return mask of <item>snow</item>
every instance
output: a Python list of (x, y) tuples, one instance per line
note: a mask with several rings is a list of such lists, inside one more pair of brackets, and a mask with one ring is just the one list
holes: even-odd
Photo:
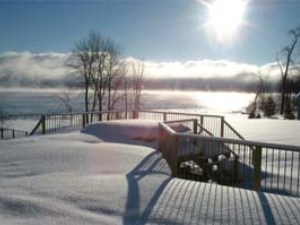
[(298, 120), (269, 119), (265, 118), (261, 119), (247, 119), (245, 115), (232, 114), (225, 117), (228, 122), (246, 139), (248, 140), (264, 142), (282, 144), (300, 146), (300, 140), (299, 136), (300, 132), (300, 121)]
[(120, 121), (99, 123), (88, 126), (81, 132), (33, 137), (0, 142), (0, 224), (8, 225), (17, 224), (122, 224), (233, 224), (300, 224), (300, 199), (281, 195), (261, 193), (237, 188), (184, 180), (171, 177), (169, 167), (159, 152), (155, 151), (157, 132), (157, 122), (142, 121)]

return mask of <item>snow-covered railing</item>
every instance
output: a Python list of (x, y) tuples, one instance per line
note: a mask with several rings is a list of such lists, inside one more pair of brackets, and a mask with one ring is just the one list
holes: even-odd
[(197, 124), (198, 122), (199, 126), (204, 128), (210, 132), (213, 136), (219, 137), (223, 137), (224, 135), (224, 122), (225, 120), (223, 116), (215, 115), (202, 114), (182, 113), (174, 112), (154, 111), (141, 111), (136, 115), (140, 119), (148, 119), (160, 121), (172, 121), (188, 119), (197, 119)]
[(31, 132), (30, 135), (39, 134), (45, 134), (62, 133), (75, 131), (80, 130), (88, 124), (99, 121), (115, 120), (122, 119), (132, 119), (134, 115), (132, 112), (108, 111), (104, 111), (100, 112), (91, 112), (69, 113), (51, 114), (41, 115), (40, 119), (36, 125)]
[(11, 139), (23, 137), (28, 136), (28, 132), (26, 131), (14, 129), (8, 128), (0, 127), (0, 139), (4, 140), (7, 139)]
[(124, 111), (103, 111), (101, 112), (89, 112), (50, 114), (40, 115), (36, 114), (26, 115), (16, 115), (3, 118), (6, 120), (14, 120), (27, 119), (34, 121), (35, 125), (32, 125), (30, 135), (41, 134), (59, 133), (75, 131), (84, 128), (87, 124), (99, 121), (103, 121), (121, 119), (138, 119), (155, 120), (160, 122), (165, 121), (169, 121), (189, 119), (197, 120), (198, 133), (204, 134), (210, 136), (243, 139), (241, 135), (226, 122), (223, 116), (215, 115), (197, 114), (157, 111), (132, 111), (128, 112)]
[(130, 112), (120, 111), (104, 111), (100, 112), (76, 113), (47, 114), (40, 117), (40, 119), (32, 131), (30, 135), (37, 134), (42, 134), (57, 133), (68, 132), (83, 129), (87, 124), (98, 121), (103, 121), (121, 119), (141, 119), (161, 121), (179, 120), (186, 119), (196, 119), (197, 121), (198, 127), (200, 127), (199, 131), (205, 131), (205, 132), (215, 136), (222, 137), (224, 134), (224, 117), (216, 115), (207, 115), (183, 113), (170, 112), (152, 111), (142, 111), (138, 112), (134, 111)]
[(255, 190), (259, 191), (272, 192), (300, 197), (300, 147), (294, 146), (266, 143), (216, 137), (201, 136), (190, 133), (181, 133), (174, 131), (171, 127), (164, 123), (160, 123), (159, 128), (159, 149), (169, 163), (174, 176), (179, 177), (207, 182), (212, 182)]

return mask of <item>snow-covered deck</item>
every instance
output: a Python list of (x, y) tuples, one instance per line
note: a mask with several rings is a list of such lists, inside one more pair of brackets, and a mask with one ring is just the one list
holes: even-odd
[(154, 149), (156, 143), (153, 138), (157, 135), (157, 122), (126, 122), (101, 123), (88, 126), (83, 132), (35, 137), (0, 142), (0, 224), (114, 224), (262, 224), (300, 224), (300, 199), (279, 195), (262, 193), (231, 187), (172, 178), (169, 167), (159, 152)]

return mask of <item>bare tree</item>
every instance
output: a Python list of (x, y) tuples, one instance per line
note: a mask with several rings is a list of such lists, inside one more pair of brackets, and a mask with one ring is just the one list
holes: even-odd
[(299, 27), (289, 31), (288, 33), (291, 38), (291, 43), (285, 47), (284, 46), (283, 52), (285, 57), (285, 61), (283, 65), (278, 58), (278, 54), (276, 57), (276, 60), (280, 70), (281, 74), (281, 80), (280, 87), (281, 97), (280, 114), (284, 113), (285, 102), (287, 90), (287, 81), (288, 79), (290, 66), (292, 62), (292, 57), (295, 49), (299, 42), (300, 34), (300, 27)]
[(258, 100), (259, 98), (263, 101), (265, 97), (265, 95), (267, 91), (267, 86), (265, 78), (263, 77), (260, 71), (259, 71), (257, 75), (258, 82), (257, 87), (257, 91), (254, 102), (255, 108), (254, 110), (256, 113), (258, 105)]
[[(110, 108), (112, 111), (116, 109), (117, 105), (119, 105), (119, 107), (117, 108), (121, 109), (123, 100), (126, 107), (126, 89), (124, 88), (124, 84), (126, 81), (126, 71), (121, 64), (120, 67), (118, 71), (115, 75), (113, 81), (111, 85), (111, 95)], [(124, 115), (127, 116), (127, 115), (128, 114)]]
[(269, 90), (269, 86), (267, 82), (268, 77), (264, 77), (259, 70), (258, 72), (255, 77), (256, 77), (257, 81), (255, 99), (254, 97), (254, 102), (249, 106), (250, 112), (249, 118), (255, 118), (260, 116), (258, 111), (259, 107), (260, 109), (264, 109), (264, 105), (266, 102), (266, 95)]
[(145, 68), (144, 62), (136, 62), (132, 64), (132, 79), (133, 97), (133, 104), (134, 110), (138, 112), (140, 110), (141, 98), (141, 94), (143, 89), (144, 77), (144, 66)]
[(67, 112), (71, 114), (73, 111), (73, 105), (71, 100), (71, 96), (70, 92), (67, 91), (69, 90), (66, 90), (62, 93), (56, 94), (54, 97), (58, 99), (64, 106)]
[(107, 104), (108, 111), (111, 111), (112, 103), (112, 87), (114, 84), (114, 92), (115, 94), (120, 85), (120, 80), (118, 80), (113, 84), (114, 79), (118, 77), (120, 75), (119, 72), (120, 63), (118, 57), (119, 59), (119, 48), (111, 39), (107, 39), (105, 49), (105, 51), (107, 55), (106, 69), (107, 77), (108, 99)]
[(3, 128), (5, 125), (5, 119), (6, 121), (5, 116), (5, 112), (1, 106), (0, 107), (0, 128)]
[[(87, 112), (91, 109), (89, 108), (90, 96), (90, 91), (92, 83), (92, 79), (94, 75), (95, 71), (94, 65), (96, 61), (96, 58), (98, 50), (97, 46), (98, 36), (96, 33), (92, 32), (88, 35), (88, 37), (81, 40), (80, 42), (76, 43), (73, 52), (71, 62), (69, 65), (75, 69), (79, 75), (80, 80), (79, 82), (80, 88), (83, 88), (84, 98), (85, 111)], [(87, 116), (86, 120), (88, 123), (88, 118)]]
[[(119, 47), (109, 38), (104, 37), (100, 34), (93, 32), (91, 32), (88, 37), (75, 44), (72, 57), (72, 62), (71, 66), (76, 69), (79, 75), (81, 81), (79, 83), (84, 92), (85, 108), (86, 113), (90, 110), (95, 111), (98, 104), (98, 110), (102, 112), (104, 105), (104, 99), (106, 96), (108, 101), (106, 106), (109, 111), (111, 109), (112, 89), (113, 81), (115, 77), (119, 62), (118, 58), (119, 54)], [(102, 120), (101, 116), (99, 119)]]

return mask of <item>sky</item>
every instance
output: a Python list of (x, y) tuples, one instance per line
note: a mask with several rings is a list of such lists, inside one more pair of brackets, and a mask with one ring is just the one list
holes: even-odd
[(158, 69), (163, 64), (169, 64), (168, 68), (177, 63), (185, 66), (191, 62), (206, 62), (225, 62), (244, 65), (262, 67), (274, 62), (276, 54), (290, 41), (286, 31), (300, 25), (300, 0), (244, 0), (247, 2), (242, 24), (227, 42), (219, 42), (213, 33), (207, 31), (207, 25), (210, 11), (206, 5), (214, 1), (190, 0), (64, 0), (0, 0), (0, 56), (8, 56), (12, 52), (24, 55), (24, 52), (32, 54), (34, 58), (37, 54), (55, 53), (66, 54), (72, 51), (74, 44), (87, 36), (90, 31), (95, 31), (112, 38), (121, 46), (122, 57), (131, 57), (137, 59), (142, 59), (155, 64)]

